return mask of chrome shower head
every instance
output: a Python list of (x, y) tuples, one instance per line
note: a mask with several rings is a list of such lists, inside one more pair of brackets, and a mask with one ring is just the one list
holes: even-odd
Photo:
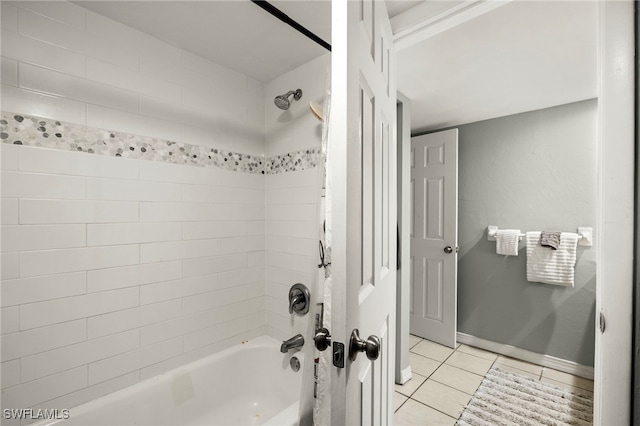
[(274, 98), (274, 102), (277, 107), (283, 110), (287, 110), (290, 106), (290, 102), (289, 98), (292, 94), (295, 100), (299, 100), (303, 94), (300, 88), (296, 90), (292, 90), (282, 95), (277, 96)]

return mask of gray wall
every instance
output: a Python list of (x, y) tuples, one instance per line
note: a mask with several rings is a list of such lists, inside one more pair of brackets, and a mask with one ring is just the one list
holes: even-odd
[(596, 226), (597, 101), (596, 99), (459, 126), (459, 255), (458, 278), (458, 331), (489, 340), (591, 366), (594, 359), (594, 346), (596, 247), (578, 247), (574, 289), (526, 281), (526, 251), (522, 241), (518, 257), (506, 257), (495, 254), (496, 243), (487, 241), (486, 230), (488, 225), (519, 229), (523, 232), (537, 230), (557, 230), (575, 232), (579, 226)]

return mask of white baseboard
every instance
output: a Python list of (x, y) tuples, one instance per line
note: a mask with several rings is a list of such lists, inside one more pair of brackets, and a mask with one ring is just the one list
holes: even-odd
[(487, 340), (463, 333), (457, 331), (457, 342), (507, 356), (564, 372), (574, 375), (593, 380), (594, 376), (594, 368), (586, 366), (570, 361), (544, 354), (540, 354), (516, 347)]
[(411, 366), (407, 366), (405, 369), (401, 370), (400, 375), (400, 381), (398, 384), (402, 385), (408, 382), (412, 377), (412, 375)]

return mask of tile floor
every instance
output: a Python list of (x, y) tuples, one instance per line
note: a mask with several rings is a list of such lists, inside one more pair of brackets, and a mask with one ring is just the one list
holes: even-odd
[(593, 381), (555, 370), (521, 361), (472, 347), (460, 343), (455, 350), (411, 335), (409, 360), (412, 370), (412, 379), (403, 385), (395, 385), (394, 401), (395, 423), (400, 426), (411, 425), (454, 425), (488, 371), (493, 366), (538, 380), (569, 389), (578, 388), (593, 391)]

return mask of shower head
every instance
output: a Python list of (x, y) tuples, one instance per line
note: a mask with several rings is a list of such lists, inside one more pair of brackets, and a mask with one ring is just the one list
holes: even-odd
[(303, 94), (300, 88), (296, 90), (292, 90), (282, 95), (277, 96), (274, 98), (274, 102), (277, 107), (283, 110), (287, 110), (290, 106), (290, 102), (289, 98), (292, 94), (295, 100), (299, 100)]

